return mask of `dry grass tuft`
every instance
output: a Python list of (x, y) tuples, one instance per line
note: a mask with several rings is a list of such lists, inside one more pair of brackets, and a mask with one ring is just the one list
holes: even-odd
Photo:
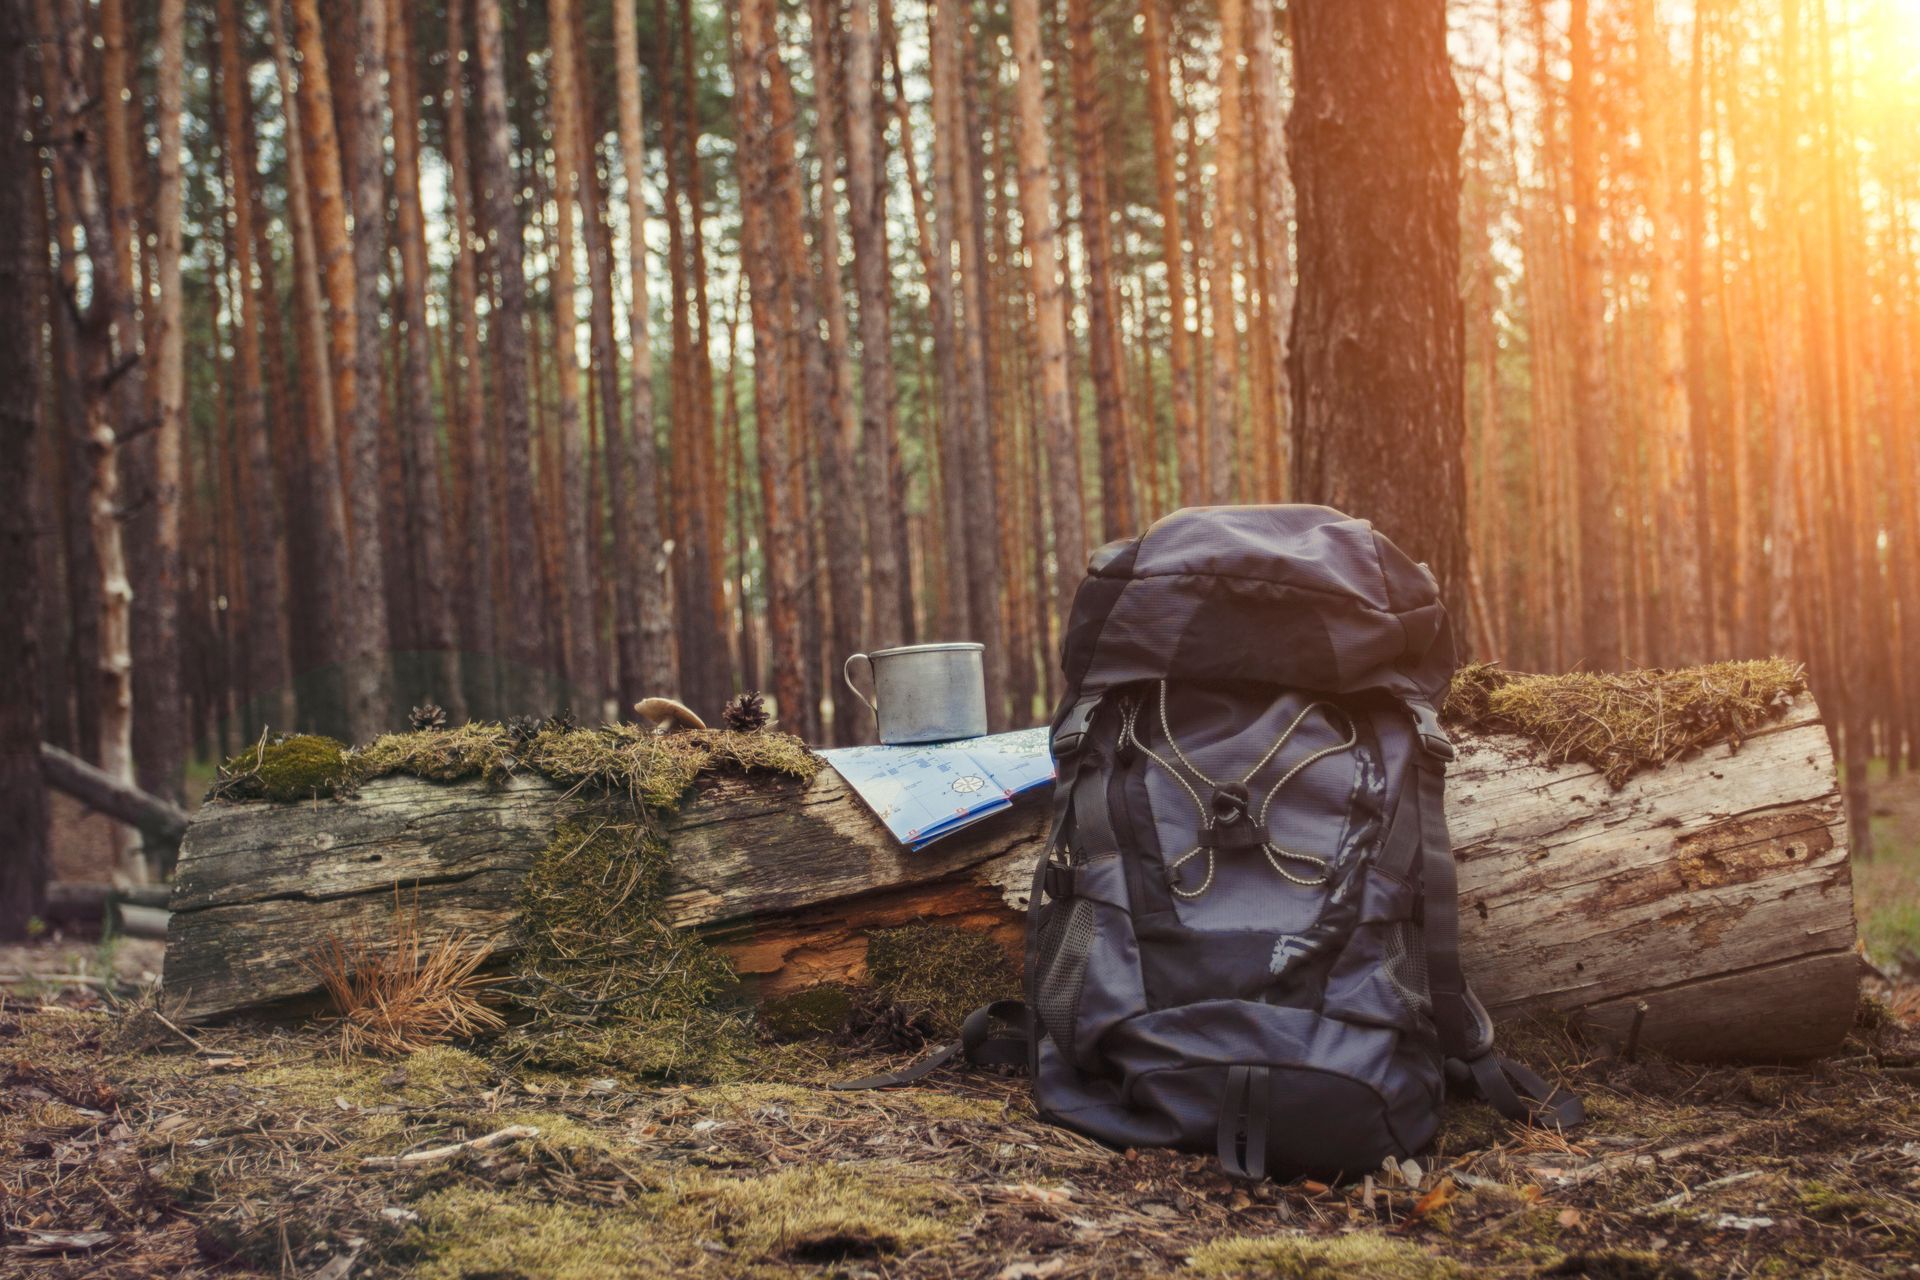
[(506, 1021), (487, 1001), (502, 978), (477, 972), (488, 952), (467, 935), (451, 935), (430, 943), (420, 937), (417, 906), (403, 909), (396, 897), (395, 916), (388, 941), (377, 944), (362, 935), (346, 942), (331, 934), (312, 952), (307, 964), (332, 999), (342, 1056), (409, 1054), (449, 1040), (472, 1037), (501, 1029)]
[(1599, 767), (1615, 788), (1641, 769), (1661, 766), (1708, 746), (1725, 743), (1735, 748), (1758, 726), (1783, 714), (1793, 695), (1805, 689), (1804, 668), (1783, 658), (1770, 659), (1722, 662), (1674, 670), (1647, 668), (1619, 673), (1520, 674), (1505, 672), (1493, 664), (1473, 664), (1457, 672), (1443, 709), (1448, 721), (1484, 731), (1517, 733), (1541, 745), (1549, 763), (1584, 762)]

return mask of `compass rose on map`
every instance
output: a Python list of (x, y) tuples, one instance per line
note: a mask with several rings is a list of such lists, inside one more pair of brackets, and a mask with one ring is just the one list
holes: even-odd
[(981, 790), (985, 784), (985, 779), (976, 775), (965, 775), (955, 779), (952, 784), (952, 788), (956, 793), (969, 794)]

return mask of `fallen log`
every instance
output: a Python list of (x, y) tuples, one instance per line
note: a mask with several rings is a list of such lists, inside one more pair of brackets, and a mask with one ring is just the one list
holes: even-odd
[[(1825, 731), (1812, 698), (1802, 693), (1778, 718), (1751, 729), (1736, 750), (1723, 742), (1614, 786), (1594, 763), (1542, 764), (1537, 744), (1516, 735), (1466, 733), (1448, 784), (1468, 975), (1496, 1017), (1558, 1009), (1599, 1038), (1620, 1041), (1644, 1004), (1639, 1044), (1684, 1057), (1768, 1060), (1815, 1056), (1835, 1049), (1853, 1020), (1859, 977), (1843, 811)], [(503, 955), (517, 945), (518, 888), (533, 858), (580, 802), (546, 778), (521, 772), (492, 787), (478, 780), (444, 784), (403, 776), (373, 779), (346, 797), (288, 804), (211, 802), (199, 810), (185, 840), (173, 898), (165, 986), (199, 1020), (311, 995), (317, 986), (305, 960), (318, 939), (390, 929), (397, 885), (417, 904), (424, 937), (466, 932)], [(870, 932), (923, 920), (988, 931), (1017, 944), (1027, 884), (1044, 835), (1044, 804), (1025, 804), (916, 854), (897, 845), (831, 768), (808, 780), (723, 773), (701, 777), (679, 809), (660, 818), (674, 869), (666, 903), (676, 924), (700, 931), (768, 994), (862, 977)]]

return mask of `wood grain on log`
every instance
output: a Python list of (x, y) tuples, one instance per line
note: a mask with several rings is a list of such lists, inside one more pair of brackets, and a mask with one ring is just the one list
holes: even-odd
[[(1852, 1020), (1858, 977), (1844, 819), (1824, 729), (1812, 700), (1803, 696), (1783, 718), (1751, 736), (1736, 753), (1723, 745), (1612, 789), (1590, 765), (1542, 766), (1520, 738), (1468, 736), (1449, 780), (1449, 813), (1459, 869), (1465, 968), (1497, 1017), (1540, 1008), (1561, 1009), (1603, 1035), (1621, 1035), (1644, 1001), (1643, 1045), (1690, 1056), (1769, 1059), (1819, 1054), (1836, 1046)], [(465, 931), (501, 952), (515, 945), (519, 878), (577, 804), (537, 777), (520, 776), (501, 789), (391, 777), (366, 784), (356, 797), (298, 805), (208, 804), (184, 842), (165, 980), (197, 1019), (312, 993), (304, 958), (319, 939), (387, 928), (399, 884), (428, 936)], [(863, 975), (867, 931), (922, 919), (990, 930), (1017, 946), (1028, 881), (1044, 837), (1046, 805), (1027, 803), (916, 854), (899, 846), (830, 768), (811, 781), (727, 775), (706, 779), (663, 825), (676, 866), (669, 906), (679, 924), (703, 931), (769, 993)]]

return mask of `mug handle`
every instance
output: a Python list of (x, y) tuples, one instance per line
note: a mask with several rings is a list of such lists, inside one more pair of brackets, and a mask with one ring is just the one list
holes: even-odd
[(870, 657), (864, 653), (857, 653), (850, 656), (843, 665), (843, 678), (847, 686), (860, 701), (869, 708), (877, 720), (877, 702), (869, 699), (855, 685), (851, 672), (853, 663), (857, 660), (866, 663), (869, 677), (869, 683), (873, 683), (873, 665)]

